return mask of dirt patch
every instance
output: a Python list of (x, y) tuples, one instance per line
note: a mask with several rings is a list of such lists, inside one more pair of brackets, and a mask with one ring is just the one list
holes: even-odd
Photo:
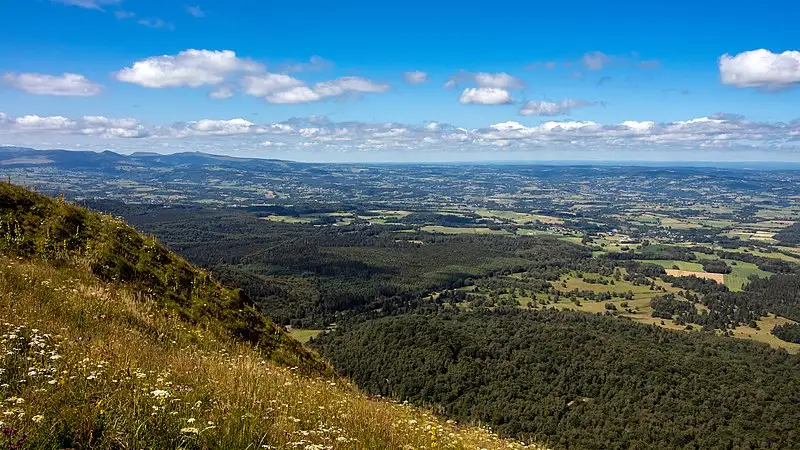
[(701, 278), (713, 280), (720, 284), (724, 284), (724, 274), (713, 273), (705, 272), (697, 272), (681, 270), (671, 269), (666, 269), (666, 273), (671, 276), (694, 276), (698, 278)]

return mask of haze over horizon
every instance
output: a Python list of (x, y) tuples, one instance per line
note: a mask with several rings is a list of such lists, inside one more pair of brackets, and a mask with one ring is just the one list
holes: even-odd
[(290, 4), (251, 2), (236, 6), (215, 0), (188, 3), (120, 0), (16, 0), (6, 3), (0, 25), (0, 145), (103, 151), (176, 153), (185, 151), (314, 162), (588, 161), (800, 161), (800, 93), (800, 52), (792, 34), (800, 4), (781, 0), (766, 8), (745, 10), (716, 0), (699, 5), (682, 0), (663, 6), (622, 1), (610, 7), (582, 0), (572, 4), (567, 13), (561, 7), (513, 1), (500, 8), (486, 2), (472, 2), (455, 7), (442, 3), (405, 2), (401, 8), (359, 1), (343, 5), (312, 1), (301, 10)]

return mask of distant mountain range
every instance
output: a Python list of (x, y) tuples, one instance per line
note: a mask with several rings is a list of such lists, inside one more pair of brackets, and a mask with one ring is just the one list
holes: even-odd
[[(276, 159), (237, 157), (199, 152), (185, 152), (169, 154), (162, 154), (154, 152), (135, 152), (129, 155), (120, 154), (108, 150), (101, 152), (81, 150), (66, 150), (62, 149), (42, 150), (27, 147), (9, 146), (0, 146), (0, 167), (50, 166), (65, 169), (100, 169), (109, 170), (118, 169), (126, 165), (142, 167), (214, 166), (233, 167), (246, 163), (250, 169), (273, 168), (277, 165), (307, 166), (323, 164)], [(364, 165), (393, 165), (412, 166), (418, 164), (431, 164), (444, 166), (461, 165), (497, 165), (520, 166), (533, 165), (574, 166), (671, 167), (710, 167), (734, 169), (785, 170), (800, 170), (800, 163), (775, 161), (672, 161), (556, 160), (519, 160), (521, 161), (442, 162), (364, 163)], [(345, 165), (361, 165), (357, 163), (348, 163)]]
[(207, 165), (227, 166), (247, 163), (249, 167), (256, 167), (262, 165), (273, 167), (277, 164), (302, 164), (290, 161), (271, 159), (243, 158), (197, 152), (186, 152), (170, 154), (162, 154), (151, 152), (138, 152), (128, 155), (119, 154), (111, 151), (98, 152), (56, 149), (52, 150), (39, 150), (31, 148), (6, 146), (0, 148), (0, 167), (48, 166), (71, 169), (91, 168), (98, 169), (112, 169), (127, 165), (143, 167)]

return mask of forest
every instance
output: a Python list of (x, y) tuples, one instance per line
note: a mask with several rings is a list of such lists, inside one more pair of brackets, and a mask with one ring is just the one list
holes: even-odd
[[(736, 327), (757, 327), (756, 321), (776, 315), (800, 321), (800, 265), (777, 258), (702, 246), (677, 246), (645, 241), (624, 251), (608, 252), (584, 238), (585, 245), (551, 236), (524, 236), (504, 234), (444, 234), (421, 231), (419, 226), (430, 223), (470, 230), (484, 219), (427, 212), (407, 214), (396, 223), (338, 222), (324, 206), (300, 203), (291, 207), (212, 208), (195, 206), (171, 207), (111, 204), (104, 206), (240, 291), (277, 323), (302, 329), (329, 330), (309, 342), (343, 374), (369, 392), (430, 407), (461, 422), (486, 424), (503, 435), (546, 443), (555, 448), (755, 448), (784, 448), (800, 439), (800, 429), (791, 408), (800, 401), (800, 357), (759, 343), (731, 338)], [(708, 278), (668, 275), (664, 261), (687, 262), (714, 273), (728, 274), (737, 262), (750, 263), (774, 275), (768, 278), (752, 278), (736, 291)], [(641, 314), (631, 303), (646, 292), (652, 316), (665, 325), (694, 330), (680, 332), (633, 322), (624, 315)], [(297, 218), (300, 211), (320, 214), (313, 221), (294, 223), (266, 220), (273, 212)], [(770, 335), (786, 342), (797, 342), (798, 327), (790, 324), (772, 330)], [(600, 305), (600, 314), (562, 310), (564, 303)]]
[(800, 388), (800, 358), (749, 342), (719, 337), (710, 332), (677, 333), (652, 326), (643, 326), (609, 316), (547, 310), (483, 309), (471, 311), (404, 315), (348, 324), (315, 340), (314, 344), (340, 371), (372, 393), (435, 406), (460, 421), (480, 421), (507, 435), (544, 442), (559, 448), (790, 448), (800, 442), (800, 423), (796, 420)]
[(377, 310), (390, 311), (416, 306), (432, 291), (462, 286), (467, 278), (532, 270), (541, 272), (553, 269), (563, 270), (589, 260), (592, 254), (583, 247), (551, 238), (526, 237), (517, 239), (488, 235), (435, 235), (423, 232), (395, 233), (392, 225), (367, 227), (357, 224), (334, 228), (319, 228), (311, 224), (288, 224), (262, 220), (251, 213), (237, 210), (214, 210), (198, 208), (138, 208), (125, 212), (126, 218), (140, 230), (155, 235), (171, 248), (195, 263), (209, 269), (224, 283), (240, 288), (278, 323), (302, 327), (323, 327), (346, 317)]

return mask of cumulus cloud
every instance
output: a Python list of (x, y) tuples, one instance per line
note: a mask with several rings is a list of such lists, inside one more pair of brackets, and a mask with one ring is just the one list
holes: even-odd
[(513, 103), (513, 100), (510, 94), (507, 90), (498, 88), (466, 88), (459, 97), (459, 102), (462, 104), (500, 105)]
[(243, 89), (246, 94), (257, 97), (263, 97), (267, 95), (306, 85), (304, 82), (285, 74), (266, 73), (266, 74), (254, 76), (247, 76), (243, 77), (242, 82)]
[(771, 89), (779, 89), (800, 83), (800, 51), (787, 51), (777, 54), (765, 49), (759, 49), (741, 53), (734, 56), (727, 54), (722, 55), (719, 60), (719, 67), (721, 82), (727, 85), (733, 85), (740, 88), (757, 87)]
[(268, 103), (281, 104), (290, 104), (314, 102), (333, 97), (341, 97), (349, 95), (357, 95), (363, 93), (380, 93), (388, 90), (390, 86), (360, 77), (342, 77), (337, 79), (315, 83), (313, 86), (308, 86), (305, 82), (285, 74), (268, 73), (257, 76), (247, 76), (242, 79), (243, 91), (249, 95), (264, 98)]
[(137, 120), (130, 118), (115, 119), (102, 116), (83, 116), (78, 123), (78, 132), (82, 134), (104, 137), (131, 138), (140, 138), (149, 136), (150, 132), (143, 127)]
[(46, 133), (68, 134), (109, 138), (138, 138), (150, 136), (150, 132), (136, 120), (131, 118), (112, 119), (101, 116), (84, 116), (76, 119), (72, 119), (62, 116), (50, 116), (26, 115), (9, 120), (0, 120), (0, 133), (24, 134), (31, 133), (37, 134)]
[(538, 101), (530, 101), (524, 104), (520, 110), (520, 115), (528, 115), (551, 116), (565, 115), (570, 113), (572, 109), (582, 107), (594, 105), (595, 102), (580, 100), (565, 99), (558, 102)]
[(205, 119), (186, 123), (185, 126), (176, 126), (173, 130), (177, 136), (194, 135), (228, 136), (246, 134), (255, 134), (264, 133), (265, 129), (243, 118), (235, 118), (228, 120), (219, 120)]
[(322, 96), (306, 86), (301, 86), (297, 87), (294, 87), (289, 90), (271, 93), (266, 96), (267, 102), (277, 104), (292, 104), (313, 102), (321, 100)]
[(104, 90), (102, 86), (87, 79), (85, 76), (72, 73), (65, 73), (59, 76), (35, 73), (5, 73), (2, 77), (3, 82), (15, 88), (31, 94), (40, 95), (67, 96), (92, 96), (100, 94)]
[(44, 117), (36, 115), (26, 115), (15, 119), (14, 124), (21, 129), (28, 130), (62, 130), (71, 129), (77, 123), (63, 116), (52, 116)]
[(463, 83), (475, 84), (478, 88), (499, 89), (509, 90), (518, 89), (524, 89), (525, 83), (520, 79), (504, 72), (498, 73), (488, 73), (484, 72), (474, 73), (462, 71), (450, 77), (443, 86), (446, 88), (454, 88)]
[[(334, 122), (322, 117), (297, 118), (275, 123), (257, 123), (243, 118), (223, 119), (204, 119), (165, 126), (144, 126), (133, 119), (117, 119), (95, 116), (72, 118), (57, 116), (44, 117), (35, 115), (0, 118), (0, 144), (30, 145), (49, 136), (57, 136), (60, 143), (71, 137), (84, 148), (111, 149), (132, 151), (157, 149), (166, 144), (172, 149), (199, 150), (221, 153), (247, 151), (256, 156), (259, 151), (297, 150), (334, 153), (395, 151), (410, 152), (484, 152), (493, 149), (520, 152), (585, 150), (622, 151), (636, 152), (685, 150), (695, 152), (705, 149), (726, 150), (755, 150), (765, 152), (792, 152), (800, 156), (800, 121), (767, 123), (750, 121), (739, 115), (718, 113), (707, 116), (662, 123), (644, 120), (629, 120), (612, 124), (601, 124), (593, 121), (553, 120), (532, 124), (510, 121), (495, 123), (482, 128), (468, 129), (437, 122), (412, 125), (395, 123)], [(128, 139), (134, 137), (146, 138), (138, 141)]]
[(189, 49), (174, 55), (155, 56), (134, 62), (132, 66), (123, 69), (115, 74), (117, 80), (150, 88), (183, 87), (199, 87), (205, 85), (214, 85), (222, 83), (227, 77), (235, 73), (248, 72), (260, 72), (264, 70), (263, 66), (251, 60), (237, 57), (236, 53), (230, 50), (217, 51)]
[(365, 78), (359, 77), (348, 76), (328, 81), (316, 83), (314, 86), (314, 91), (324, 97), (339, 96), (350, 93), (379, 93), (386, 92), (389, 88), (388, 84), (377, 83)]
[(197, 18), (201, 18), (205, 17), (205, 13), (201, 8), (200, 6), (187, 6), (186, 9), (187, 13), (193, 17)]
[(521, 89), (525, 87), (524, 82), (518, 78), (505, 73), (498, 73), (494, 74), (488, 73), (478, 73), (474, 75), (474, 81), (480, 88), (499, 89)]
[(406, 83), (414, 85), (422, 84), (428, 81), (428, 75), (426, 72), (418, 71), (411, 71), (407, 72), (404, 72), (403, 76)]

